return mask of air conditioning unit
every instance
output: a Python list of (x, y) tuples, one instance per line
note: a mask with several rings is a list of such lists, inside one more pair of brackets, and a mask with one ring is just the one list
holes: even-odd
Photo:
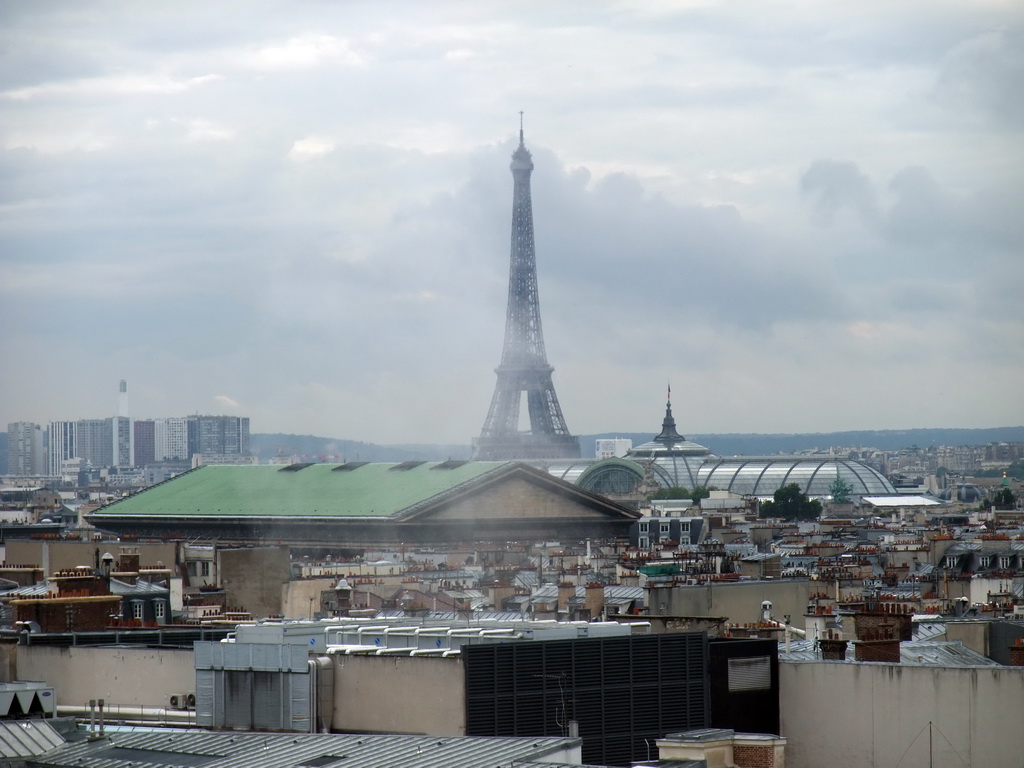
[(178, 694), (172, 694), (169, 698), (169, 708), (179, 710), (189, 709), (188, 704), (189, 697), (191, 697), (194, 705), (194, 694), (182, 693)]
[(196, 706), (196, 695), (193, 693), (188, 693), (185, 697), (185, 702), (186, 708), (190, 710), (194, 710)]

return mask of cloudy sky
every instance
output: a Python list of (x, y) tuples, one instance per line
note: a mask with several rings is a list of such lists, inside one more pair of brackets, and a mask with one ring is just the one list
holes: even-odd
[(128, 379), (132, 416), (150, 417), (205, 413), (249, 415), (255, 432), (292, 432), (377, 442), (466, 442), (479, 433), (494, 386), (505, 315), (512, 180), (508, 167), (521, 109), (534, 162), (533, 199), (544, 334), (562, 410), (573, 433), (657, 430), (669, 380), (681, 432), (797, 432), (925, 427), (1020, 425), (1024, 355), (1024, 6), (1011, 0), (707, 1), (610, 2), (216, 1), (149, 3), (73, 1), (0, 5), (0, 421), (93, 418), (116, 413), (118, 379)]

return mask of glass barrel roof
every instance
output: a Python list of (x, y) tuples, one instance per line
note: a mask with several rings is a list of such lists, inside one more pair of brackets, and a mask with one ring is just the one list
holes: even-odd
[(796, 483), (807, 496), (830, 496), (832, 485), (839, 476), (852, 487), (851, 496), (896, 494), (896, 490), (882, 474), (859, 461), (831, 456), (823, 457), (780, 457), (737, 457), (706, 462), (700, 469), (698, 476), (700, 485), (712, 486), (738, 494), (768, 497), (784, 485)]
[(628, 451), (624, 459), (580, 460), (546, 463), (546, 469), (555, 476), (596, 493), (631, 493), (648, 476), (663, 487), (687, 487), (707, 486), (741, 495), (771, 497), (779, 488), (792, 483), (798, 484), (802, 492), (813, 497), (831, 496), (831, 485), (840, 477), (851, 487), (850, 496), (895, 495), (897, 491), (885, 476), (860, 461), (834, 456), (818, 456), (716, 457), (709, 448), (688, 440), (677, 431), (671, 408), (668, 401), (661, 432), (650, 441)]

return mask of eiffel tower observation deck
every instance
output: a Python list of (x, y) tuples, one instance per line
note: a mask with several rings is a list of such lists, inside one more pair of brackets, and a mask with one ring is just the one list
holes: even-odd
[[(503, 352), (500, 365), (496, 369), (497, 383), (480, 437), (473, 441), (473, 457), (480, 460), (533, 460), (577, 458), (581, 455), (578, 439), (569, 433), (552, 382), (553, 367), (547, 361), (542, 331), (537, 280), (530, 179), (533, 168), (532, 156), (524, 145), (521, 113), (519, 145), (512, 155), (511, 169), (514, 181), (508, 302)], [(520, 430), (520, 410), (525, 398), (529, 419), (529, 430)]]

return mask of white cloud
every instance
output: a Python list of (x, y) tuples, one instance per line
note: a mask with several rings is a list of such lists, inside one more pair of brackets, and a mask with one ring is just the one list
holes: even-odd
[(301, 160), (307, 159), (333, 152), (336, 147), (335, 142), (328, 138), (316, 136), (309, 136), (294, 142), (288, 156)]
[(179, 94), (222, 79), (219, 75), (209, 74), (191, 77), (177, 77), (162, 73), (117, 75), (68, 81), (43, 83), (38, 85), (12, 89), (0, 92), (0, 98), (15, 101), (103, 98), (145, 95), (160, 95)]
[(308, 69), (328, 64), (335, 63), (351, 67), (364, 67), (367, 63), (365, 56), (353, 50), (349, 40), (330, 35), (307, 33), (287, 40), (280, 44), (261, 47), (237, 55), (237, 61), (244, 66), (263, 71), (283, 71)]

